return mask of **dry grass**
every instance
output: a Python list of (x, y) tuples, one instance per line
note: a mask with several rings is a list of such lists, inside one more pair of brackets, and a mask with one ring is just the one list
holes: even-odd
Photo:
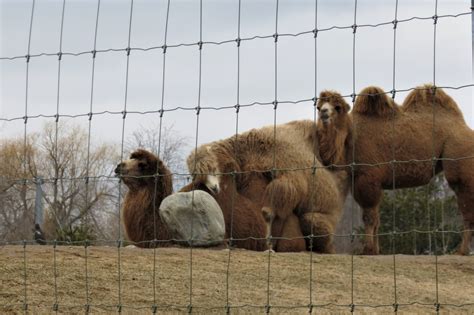
[[(192, 284), (190, 280), (190, 250), (177, 248), (159, 249), (155, 251), (135, 248), (120, 248), (120, 284), (118, 274), (118, 249), (113, 247), (87, 247), (87, 264), (88, 276), (86, 281), (85, 247), (56, 247), (56, 280), (54, 276), (54, 252), (52, 246), (26, 246), (26, 297), (30, 313), (51, 313), (56, 302), (60, 313), (84, 313), (88, 293), (90, 309), (93, 313), (116, 313), (120, 303), (124, 313), (152, 313), (152, 305), (156, 303), (158, 313), (171, 313), (186, 312), (192, 290), (192, 311), (198, 313), (224, 313), (227, 300), (232, 307), (231, 313), (263, 314), (267, 303), (268, 254), (241, 250), (231, 250), (229, 272), (227, 277), (229, 250), (192, 250)], [(272, 253), (270, 263), (270, 284), (269, 299), (272, 313), (307, 314), (310, 301), (310, 264), (312, 268), (312, 300), (314, 313), (349, 313), (352, 293), (356, 313), (392, 313), (394, 300), (394, 279), (393, 256), (311, 255), (307, 253)], [(396, 255), (396, 272), (397, 298), (400, 313), (436, 313), (436, 265), (434, 256), (410, 256)], [(438, 260), (438, 297), (443, 313), (474, 314), (474, 257), (440, 256)], [(25, 296), (24, 273), (24, 251), (22, 246), (1, 246), (0, 251), (0, 313), (22, 313)], [(354, 270), (352, 283), (352, 265)]]

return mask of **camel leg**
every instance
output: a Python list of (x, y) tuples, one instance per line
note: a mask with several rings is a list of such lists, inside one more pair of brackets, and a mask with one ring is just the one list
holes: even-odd
[(382, 190), (378, 183), (378, 180), (370, 176), (361, 176), (356, 178), (354, 190), (354, 197), (357, 202), (363, 209), (363, 219), (365, 230), (365, 242), (362, 254), (367, 255), (376, 255), (379, 253), (378, 238), (378, 229), (380, 222), (379, 206), (381, 202)]
[(474, 222), (469, 222), (465, 221), (464, 224), (464, 231), (462, 235), (462, 241), (457, 251), (457, 254), (462, 255), (469, 255), (470, 253), (470, 245), (473, 232), (474, 228)]
[[(457, 253), (463, 255), (470, 255), (470, 245), (473, 234), (474, 224), (474, 158), (463, 159), (450, 161), (449, 160), (443, 161), (443, 169), (447, 180), (450, 186), (457, 195), (458, 208), (463, 218), (464, 231), (462, 234), (462, 241), (458, 249)], [(443, 157), (456, 159), (467, 156), (472, 156), (474, 153), (474, 132), (470, 130), (466, 130), (458, 134), (447, 142), (444, 150)]]
[(303, 214), (300, 218), (300, 222), (302, 231), (304, 235), (313, 235), (312, 242), (312, 249), (317, 252), (331, 254), (335, 253), (335, 249), (333, 243), (333, 238), (334, 228), (331, 223), (331, 219), (326, 214), (314, 212), (308, 212)]
[(362, 254), (367, 255), (375, 255), (379, 254), (378, 229), (380, 222), (379, 207), (378, 205), (374, 207), (363, 208), (363, 220), (365, 228), (365, 243), (364, 248)]
[(297, 207), (299, 200), (297, 194), (297, 189), (295, 185), (293, 185), (291, 175), (285, 175), (287, 176), (282, 176), (270, 182), (266, 188), (263, 199), (262, 213), (267, 224), (267, 236), (269, 248), (271, 251), (273, 248), (273, 243), (271, 240), (271, 236), (279, 237), (282, 235), (284, 224), (288, 216), (292, 214), (294, 209)]
[(299, 219), (295, 214), (290, 214), (284, 224), (282, 235), (283, 239), (279, 239), (276, 243), (276, 251), (281, 252), (298, 252), (305, 251), (306, 247), (305, 240), (301, 231)]
[(262, 207), (262, 213), (266, 223), (266, 230), (267, 246), (269, 250), (274, 250), (274, 245), (277, 241), (272, 239), (272, 237), (282, 237), (283, 235), (285, 224), (287, 220), (288, 214), (282, 211), (277, 211), (279, 212), (273, 211), (272, 207)]
[(270, 238), (274, 219), (274, 214), (271, 208), (269, 207), (263, 207), (262, 210), (262, 214), (264, 218), (266, 225), (266, 230), (265, 237), (267, 240), (267, 248), (270, 250), (274, 249), (273, 248), (272, 242)]
[(377, 254), (380, 253), (379, 239), (378, 232), (379, 234), (380, 220), (380, 211), (381, 210), (377, 209), (376, 214), (376, 225), (375, 225), (373, 234), (374, 236), (374, 245), (375, 251)]
[(463, 255), (470, 255), (470, 245), (473, 233), (474, 225), (474, 180), (473, 176), (474, 170), (474, 160), (466, 160), (464, 161), (448, 161), (443, 164), (446, 178), (450, 186), (457, 195), (458, 208), (463, 218), (463, 225), (464, 231), (462, 234), (462, 241), (457, 251), (458, 254)]
[(464, 191), (462, 192), (458, 192), (457, 196), (458, 202), (458, 207), (463, 217), (464, 228), (464, 232), (462, 234), (462, 241), (458, 249), (457, 253), (461, 255), (470, 255), (470, 245), (474, 228), (474, 196), (470, 193)]

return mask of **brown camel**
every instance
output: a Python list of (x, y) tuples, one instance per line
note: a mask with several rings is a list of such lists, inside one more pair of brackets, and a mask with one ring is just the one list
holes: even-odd
[[(346, 171), (351, 175), (350, 163), (354, 162), (353, 179), (354, 198), (363, 209), (363, 219), (365, 226), (366, 241), (364, 249), (364, 254), (379, 254), (379, 249), (377, 236), (379, 225), (379, 208), (383, 189), (415, 187), (428, 184), (434, 175), (443, 171), (450, 186), (457, 195), (459, 208), (463, 216), (465, 229), (459, 250), (460, 254), (469, 254), (469, 246), (474, 226), (474, 152), (474, 132), (467, 126), (455, 101), (442, 90), (429, 85), (414, 89), (407, 97), (400, 107), (378, 87), (369, 87), (362, 90), (355, 102), (353, 111), (348, 115), (348, 105), (337, 92), (325, 91), (321, 93), (317, 106), (320, 112), (317, 133), (321, 158), (325, 165), (346, 165)], [(396, 161), (412, 161), (409, 163), (396, 163)]]
[[(162, 242), (170, 239), (170, 235), (165, 225), (162, 221), (159, 214), (159, 207), (163, 199), (172, 193), (173, 188), (171, 174), (170, 172), (160, 159), (150, 152), (140, 149), (132, 153), (129, 159), (121, 163), (116, 167), (115, 172), (121, 179), (128, 188), (122, 207), (122, 217), (126, 234), (129, 240), (134, 242), (138, 247), (170, 246), (170, 242)], [(153, 240), (157, 240), (156, 244)]]
[[(262, 219), (266, 220), (266, 228), (263, 235), (248, 229), (246, 236), (269, 237), (296, 237), (301, 239), (288, 243), (279, 239), (274, 248), (278, 251), (294, 251), (293, 245), (298, 250), (306, 248), (302, 236), (316, 235), (312, 242), (314, 250), (325, 253), (334, 253), (332, 241), (334, 231), (342, 210), (342, 201), (339, 184), (346, 181), (337, 178), (324, 168), (316, 168), (314, 175), (311, 168), (314, 162), (317, 167), (321, 167), (321, 163), (315, 159), (315, 139), (316, 125), (311, 121), (297, 121), (284, 124), (251, 130), (236, 136), (201, 146), (188, 157), (188, 168), (194, 175), (192, 186), (205, 187), (214, 194), (227, 218), (233, 209), (229, 205), (223, 204), (222, 200), (234, 200), (234, 205), (238, 207), (239, 200), (249, 200), (250, 204), (246, 210), (254, 222), (258, 222), (258, 232), (262, 233)], [(236, 222), (232, 227), (234, 232), (241, 228)], [(231, 224), (226, 220), (228, 232)], [(234, 175), (221, 175), (224, 173), (231, 173)], [(270, 250), (274, 243), (269, 243)]]
[(226, 227), (226, 238), (230, 239), (232, 235), (231, 245), (239, 248), (243, 248), (251, 250), (262, 251), (267, 249), (267, 245), (265, 239), (265, 222), (262, 216), (258, 211), (260, 210), (252, 201), (242, 195), (237, 191), (235, 183), (231, 175), (223, 175), (220, 179), (220, 189), (210, 189), (202, 182), (195, 180), (181, 189), (180, 192), (188, 192), (194, 190), (202, 190), (207, 192), (215, 198), (219, 205), (223, 213)]

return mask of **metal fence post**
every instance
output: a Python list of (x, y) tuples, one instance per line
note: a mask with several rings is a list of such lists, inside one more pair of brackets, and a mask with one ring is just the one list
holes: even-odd
[(35, 206), (35, 224), (39, 224), (41, 227), (43, 224), (43, 201), (42, 203), (43, 194), (42, 187), (43, 181), (41, 177), (36, 178), (36, 185)]

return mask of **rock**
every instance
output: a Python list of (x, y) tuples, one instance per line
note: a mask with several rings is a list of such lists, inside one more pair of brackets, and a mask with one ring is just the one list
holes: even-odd
[(186, 241), (187, 245), (191, 244), (190, 240), (192, 240), (192, 245), (203, 247), (218, 245), (222, 244), (225, 237), (225, 224), (223, 215), (221, 209), (213, 197), (206, 192), (198, 190), (190, 192), (179, 192), (166, 197), (162, 202), (160, 206), (159, 213), (161, 218), (166, 225), (173, 239)]

